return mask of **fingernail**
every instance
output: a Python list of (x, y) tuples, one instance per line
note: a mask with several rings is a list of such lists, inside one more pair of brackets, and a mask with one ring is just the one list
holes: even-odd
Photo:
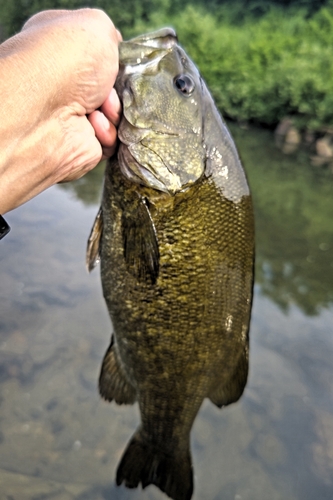
[(109, 130), (111, 125), (110, 121), (108, 119), (104, 114), (105, 113), (100, 112), (101, 116), (100, 117), (100, 123), (102, 127), (106, 130)]

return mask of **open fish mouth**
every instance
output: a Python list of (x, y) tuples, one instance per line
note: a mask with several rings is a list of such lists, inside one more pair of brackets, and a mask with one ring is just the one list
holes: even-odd
[(144, 35), (134, 38), (129, 42), (121, 42), (119, 48), (119, 57), (120, 65), (119, 74), (115, 86), (117, 91), (121, 96), (124, 86), (124, 80), (130, 75), (134, 73), (155, 74), (158, 69), (159, 62), (165, 57), (173, 47), (177, 46), (178, 41), (175, 31), (171, 28), (165, 28), (148, 35)]

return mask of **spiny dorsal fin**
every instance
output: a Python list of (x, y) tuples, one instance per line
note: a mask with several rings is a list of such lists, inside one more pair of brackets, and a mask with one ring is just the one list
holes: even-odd
[(88, 272), (92, 271), (100, 261), (100, 249), (101, 239), (103, 228), (103, 221), (102, 208), (100, 207), (94, 222), (87, 244), (86, 259), (86, 265)]

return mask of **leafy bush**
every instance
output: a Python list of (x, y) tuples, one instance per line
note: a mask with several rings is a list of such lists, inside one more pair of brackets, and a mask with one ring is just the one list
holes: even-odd
[(297, 126), (316, 129), (324, 125), (333, 125), (333, 9), (323, 8), (310, 19), (306, 19), (305, 11), (291, 15), (280, 9), (274, 9), (258, 19), (251, 18), (238, 25), (230, 24), (227, 15), (223, 16), (223, 10), (217, 17), (189, 5), (183, 12), (173, 17), (158, 13), (152, 15), (149, 23), (138, 22), (135, 27), (136, 33), (167, 24), (173, 25), (177, 30), (181, 43), (199, 67), (213, 94), (218, 105), (226, 116), (241, 121), (254, 121), (269, 125), (276, 124), (283, 116), (292, 115)]

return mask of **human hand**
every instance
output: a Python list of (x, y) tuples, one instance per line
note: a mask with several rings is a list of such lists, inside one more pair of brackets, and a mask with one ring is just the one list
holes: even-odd
[(120, 102), (113, 87), (118, 71), (118, 43), (121, 37), (106, 14), (96, 9), (84, 9), (76, 11), (46, 11), (33, 16), (25, 25), (19, 34), (0, 45), (0, 73), (7, 76), (0, 81), (0, 98), (4, 107), (0, 124), (0, 214), (18, 206), (53, 184), (79, 178), (96, 165), (101, 159), (113, 155), (117, 138), (116, 129), (120, 116)]

